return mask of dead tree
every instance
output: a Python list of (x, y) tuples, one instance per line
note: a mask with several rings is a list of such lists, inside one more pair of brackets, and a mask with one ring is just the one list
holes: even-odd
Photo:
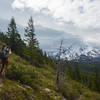
[(58, 60), (58, 64), (57, 71), (56, 84), (59, 85), (60, 81), (60, 77), (63, 73), (61, 63), (61, 58), (62, 50), (63, 40), (61, 40), (60, 47), (59, 47)]
[(56, 83), (58, 87), (59, 85), (61, 89), (61, 86), (65, 83), (63, 83), (65, 80), (65, 76), (62, 64), (60, 63), (62, 63), (61, 59), (61, 55), (66, 53), (71, 55), (72, 57), (71, 50), (73, 49), (72, 46), (73, 45), (71, 45), (64, 50), (63, 45), (63, 40), (61, 40), (60, 47), (59, 46), (58, 57), (57, 55), (58, 59), (57, 72)]

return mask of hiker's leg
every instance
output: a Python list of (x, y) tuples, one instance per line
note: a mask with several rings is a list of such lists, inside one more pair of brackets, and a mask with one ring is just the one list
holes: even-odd
[(1, 74), (4, 79), (5, 77), (5, 68), (6, 64), (4, 62), (2, 65)]
[(9, 63), (9, 59), (5, 59), (5, 63), (4, 68), (2, 72), (3, 77), (5, 78), (5, 71), (7, 68)]
[(9, 63), (9, 59), (6, 59), (5, 62), (5, 69), (7, 69)]
[(8, 65), (8, 63), (6, 63), (2, 73), (2, 74), (5, 79), (5, 70), (7, 69)]
[(7, 59), (6, 62), (6, 68), (7, 68), (9, 63), (9, 59)]
[(0, 72), (1, 75), (4, 69), (4, 65), (5, 65), (2, 61), (2, 66)]
[(0, 60), (0, 65), (2, 62), (0, 58)]
[(2, 72), (2, 75), (4, 79), (5, 77), (5, 67)]

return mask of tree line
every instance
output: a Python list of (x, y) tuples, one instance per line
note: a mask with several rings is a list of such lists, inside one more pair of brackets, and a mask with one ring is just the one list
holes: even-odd
[(99, 74), (97, 66), (94, 66), (93, 71), (90, 73), (88, 73), (80, 71), (79, 65), (78, 62), (75, 62), (72, 66), (71, 64), (67, 62), (66, 67), (67, 65), (66, 70), (66, 72), (68, 79), (75, 80), (79, 82), (91, 90), (96, 91), (100, 93), (100, 74)]

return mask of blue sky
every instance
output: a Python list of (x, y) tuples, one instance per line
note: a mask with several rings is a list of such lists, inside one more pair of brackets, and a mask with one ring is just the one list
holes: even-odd
[(25, 27), (28, 20), (30, 16), (34, 16), (33, 17), (35, 24), (35, 26), (39, 26), (39, 28), (36, 28), (37, 36), (38, 39), (40, 43), (41, 48), (46, 49), (44, 50), (54, 49), (54, 45), (63, 38), (66, 42), (65, 43), (66, 48), (69, 45), (74, 44), (80, 46), (84, 45), (88, 45), (92, 47), (96, 47), (99, 48), (100, 46), (100, 4), (100, 0), (0, 0), (0, 19), (6, 20), (10, 20), (11, 17), (14, 16), (16, 20), (17, 24), (21, 25), (21, 26)]

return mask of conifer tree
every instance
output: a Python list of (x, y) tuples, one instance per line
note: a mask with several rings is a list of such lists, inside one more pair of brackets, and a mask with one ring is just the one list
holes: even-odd
[(94, 86), (93, 88), (95, 89), (93, 90), (100, 91), (99, 82), (100, 84), (99, 78), (98, 69), (95, 65), (93, 72), (94, 80), (93, 78), (94, 83), (93, 87)]
[[(27, 54), (25, 55), (27, 59), (32, 63), (30, 64), (37, 65), (39, 64), (38, 59), (39, 51), (39, 47), (37, 39), (35, 37), (35, 32), (34, 25), (32, 17), (30, 17), (27, 27), (25, 29), (25, 39), (26, 37), (25, 41), (27, 41), (28, 45), (27, 52), (26, 50)], [(39, 59), (40, 61), (40, 58)]]
[(17, 29), (16, 24), (14, 17), (12, 17), (10, 23), (8, 27), (7, 38), (8, 36), (8, 44), (10, 48), (11, 48), (14, 53), (21, 55), (23, 46), (24, 46), (24, 42), (23, 42), (19, 33)]
[(1, 42), (7, 43), (8, 41), (7, 42), (7, 38), (6, 34), (5, 34), (2, 32), (0, 32), (0, 42)]
[(27, 27), (25, 29), (25, 33), (26, 41), (27, 41), (29, 45), (36, 47), (38, 47), (38, 42), (36, 38), (35, 37), (35, 32), (33, 19), (34, 18), (30, 17)]
[(81, 80), (79, 67), (77, 62), (75, 62), (75, 80), (80, 81)]

